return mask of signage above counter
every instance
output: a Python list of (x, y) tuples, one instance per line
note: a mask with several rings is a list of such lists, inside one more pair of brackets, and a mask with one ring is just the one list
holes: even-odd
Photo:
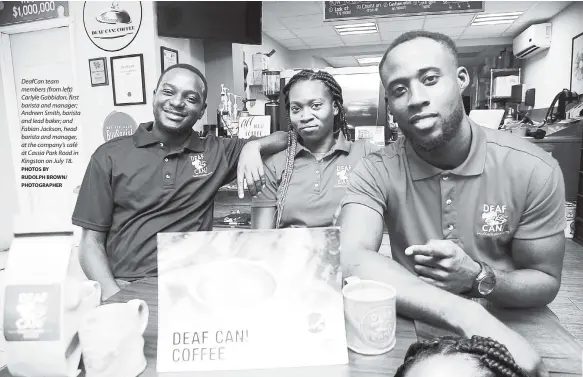
[(0, 27), (5, 26), (24, 23), (57, 18), (69, 16), (69, 5), (67, 1), (0, 1)]
[(484, 12), (484, 1), (324, 1), (324, 21), (332, 21), (381, 17), (392, 17), (449, 13)]

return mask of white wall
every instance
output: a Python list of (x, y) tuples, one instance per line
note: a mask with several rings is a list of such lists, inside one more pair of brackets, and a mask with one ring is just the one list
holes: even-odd
[(547, 51), (523, 61), (523, 83), (536, 88), (535, 108), (545, 108), (550, 106), (553, 99), (558, 92), (565, 88), (569, 89), (570, 85), (572, 40), (573, 37), (583, 32), (583, 2), (575, 2), (551, 19), (552, 27), (552, 39), (551, 46)]
[(13, 157), (12, 155), (9, 131), (6, 114), (3, 83), (1, 73), (0, 75), (0, 177), (2, 177), (2, 184), (0, 184), (0, 251), (4, 250), (9, 248), (13, 238), (13, 217), (16, 210), (17, 200), (16, 181), (12, 161)]
[(251, 75), (254, 68), (252, 64), (252, 55), (256, 53), (268, 53), (274, 48), (277, 52), (269, 58), (269, 70), (282, 70), (290, 68), (290, 64), (293, 56), (291, 52), (286, 48), (264, 33), (262, 35), (262, 45), (242, 45), (245, 56), (245, 61), (249, 68), (248, 82), (250, 82)]
[[(98, 146), (104, 143), (102, 131), (103, 120), (114, 110), (124, 112), (134, 118), (137, 123), (146, 122), (153, 120), (152, 107), (152, 97), (158, 77), (158, 72), (156, 68), (159, 64), (159, 54), (157, 61), (154, 41), (157, 36), (155, 30), (154, 3), (150, 1), (142, 1), (142, 23), (137, 35), (128, 47), (116, 52), (108, 52), (99, 49), (90, 41), (85, 31), (83, 23), (83, 10), (84, 2), (69, 2), (70, 16), (75, 20), (76, 50), (76, 62), (80, 100), (82, 113), (79, 126), (82, 130), (82, 141), (85, 163)], [(131, 54), (143, 54), (146, 98), (147, 104), (127, 106), (114, 106), (111, 81), (111, 69), (109, 57), (114, 56), (128, 55)], [(91, 87), (89, 75), (88, 58), (106, 57), (109, 71), (109, 86)]]
[(292, 57), (291, 61), (290, 68), (294, 69), (295, 68), (308, 68), (317, 69), (331, 67), (331, 65), (321, 58), (314, 56), (309, 52), (299, 51), (292, 51), (291, 53)]
[[(298, 51), (291, 51), (286, 48), (264, 33), (262, 35), (262, 45), (242, 45), (245, 57), (245, 61), (250, 69), (246, 80), (250, 86), (252, 79), (253, 71), (252, 58), (253, 54), (260, 53), (268, 53), (274, 48), (277, 52), (269, 58), (269, 70), (284, 70), (298, 68), (324, 68), (330, 66), (323, 59), (314, 56), (308, 52)], [(261, 94), (257, 88), (248, 87), (249, 97), (257, 99), (255, 104), (248, 103), (247, 107), (250, 113), (254, 115), (264, 114), (264, 106), (267, 99)]]

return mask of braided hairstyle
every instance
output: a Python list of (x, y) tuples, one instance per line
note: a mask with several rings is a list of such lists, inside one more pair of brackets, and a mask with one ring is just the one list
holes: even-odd
[(486, 377), (528, 377), (525, 371), (519, 367), (506, 347), (493, 339), (479, 336), (474, 336), (470, 339), (453, 336), (445, 336), (429, 341), (418, 341), (410, 346), (406, 354), (404, 362), (397, 370), (395, 377), (404, 377), (413, 365), (417, 362), (435, 355), (444, 355), (463, 354), (468, 355), (480, 365), (483, 369), (488, 371)]
[(294, 163), (297, 147), (298, 134), (294, 129), (290, 119), (290, 101), (289, 96), (291, 88), (298, 82), (305, 81), (317, 80), (323, 83), (329, 91), (332, 97), (334, 103), (338, 109), (338, 114), (334, 116), (334, 124), (333, 131), (335, 136), (341, 131), (347, 139), (348, 137), (348, 130), (343, 102), (342, 89), (332, 75), (324, 71), (315, 71), (305, 69), (294, 75), (283, 89), (285, 100), (286, 117), (288, 124), (288, 142), (286, 152), (286, 165), (278, 191), (277, 195), (276, 228), (279, 228), (289, 185), (293, 171)]

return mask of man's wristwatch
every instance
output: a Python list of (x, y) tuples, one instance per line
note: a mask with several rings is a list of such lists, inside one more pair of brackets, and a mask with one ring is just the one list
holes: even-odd
[(485, 297), (489, 295), (494, 289), (496, 284), (496, 276), (494, 272), (490, 266), (483, 262), (478, 261), (481, 267), (481, 271), (477, 276), (474, 281), (473, 288), (474, 293), (478, 295), (478, 297)]

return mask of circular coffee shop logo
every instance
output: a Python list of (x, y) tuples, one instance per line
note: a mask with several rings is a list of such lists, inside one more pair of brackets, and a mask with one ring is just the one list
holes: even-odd
[(108, 115), (104, 121), (103, 126), (103, 135), (105, 142), (115, 138), (125, 136), (129, 136), (133, 134), (136, 130), (138, 126), (135, 120), (129, 115), (125, 113), (121, 112), (114, 111)]
[(102, 50), (113, 52), (122, 50), (130, 44), (136, 37), (141, 25), (142, 17), (142, 7), (141, 2), (137, 1), (116, 2), (87, 1), (84, 3), (83, 16), (83, 20), (86, 33), (93, 44)]

